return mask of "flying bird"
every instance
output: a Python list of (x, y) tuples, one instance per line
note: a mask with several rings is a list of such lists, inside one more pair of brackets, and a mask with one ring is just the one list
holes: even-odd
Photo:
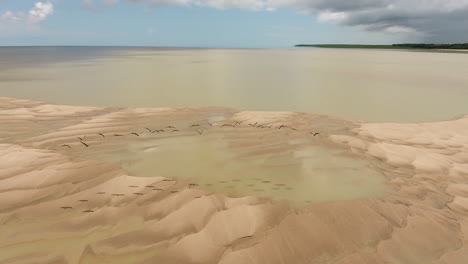
[(85, 147), (89, 147), (89, 145), (81, 141), (79, 142), (82, 143)]
[(79, 141), (82, 141), (87, 137), (85, 136), (83, 137), (76, 137), (81, 140)]
[(81, 202), (88, 202), (88, 200), (78, 200)]
[(118, 137), (122, 137), (124, 135), (118, 134), (114, 134), (114, 136)]
[(66, 147), (71, 148), (71, 146), (67, 144), (63, 144), (62, 147)]
[(176, 129), (172, 131), (172, 133), (177, 132), (179, 132), (179, 130), (176, 130)]
[(196, 132), (198, 132), (201, 136), (203, 134), (204, 130), (198, 131), (200, 130), (196, 130)]
[(151, 134), (153, 131), (151, 129), (147, 128), (144, 129), (148, 130)]
[(223, 124), (222, 127), (228, 127), (226, 126), (231, 127), (235, 127), (235, 125), (229, 124)]
[(317, 133), (310, 132), (310, 134), (311, 134), (315, 137), (316, 136), (321, 134), (317, 132), (315, 132)]
[(105, 135), (102, 133), (97, 134), (101, 136), (104, 138), (105, 138)]
[(170, 128), (175, 129), (175, 127), (173, 126), (168, 126), (165, 128)]
[(195, 125), (191, 125), (191, 127), (200, 127), (200, 125), (198, 124), (193, 124)]
[(88, 209), (90, 210), (83, 211), (83, 213), (91, 213), (95, 211)]
[(134, 132), (130, 134), (138, 136), (140, 135)]
[(254, 127), (259, 123), (257, 122), (253, 124), (248, 124), (253, 127)]
[(66, 206), (60, 208), (66, 210), (72, 209), (72, 207)]

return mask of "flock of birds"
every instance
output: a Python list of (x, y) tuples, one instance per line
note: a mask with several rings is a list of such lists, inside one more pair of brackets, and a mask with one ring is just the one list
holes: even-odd
[[(249, 188), (256, 188), (252, 191), (256, 193), (260, 192), (264, 192), (266, 190), (264, 188), (258, 187), (259, 184), (267, 187), (269, 186), (272, 191), (278, 191), (282, 190), (289, 191), (296, 189), (284, 183), (275, 183), (269, 180), (258, 178), (249, 178), (247, 179), (242, 179), (220, 180), (215, 183), (205, 183), (204, 186), (209, 188), (215, 184), (222, 184), (226, 188), (234, 188), (236, 184), (242, 184)], [(170, 188), (176, 185), (176, 180), (170, 179), (165, 179), (159, 182), (144, 186), (146, 189), (161, 192), (167, 191), (172, 194), (180, 192), (176, 190)], [(110, 197), (124, 197), (128, 195), (124, 193), (110, 193)], [(165, 188), (157, 185), (164, 182), (172, 182), (175, 184)], [(130, 194), (140, 196), (144, 196), (147, 192), (131, 192), (130, 190)], [(189, 183), (187, 188), (190, 188), (201, 186), (196, 183)], [(85, 204), (90, 201), (87, 199), (81, 199), (76, 202)], [(71, 210), (75, 207), (69, 206), (62, 206), (61, 209), (66, 210)], [(96, 212), (91, 209), (87, 209), (81, 212), (84, 213), (91, 213)], [(140, 188), (140, 186), (134, 185), (129, 185), (128, 188)], [(95, 194), (101, 195), (105, 195), (107, 192), (100, 191)], [(198, 199), (204, 196), (195, 196), (194, 199)], [(307, 199), (306, 203), (310, 203), (311, 201)], [(244, 184), (241, 182), (248, 181)]]
[[(247, 124), (251, 127), (266, 129), (289, 129), (293, 131), (298, 129), (283, 124), (274, 128), (273, 125), (262, 125), (257, 122), (251, 124)], [(162, 129), (157, 129), (153, 130), (147, 127), (143, 128), (152, 134), (154, 133), (177, 132), (181, 132), (173, 126), (168, 126)], [(280, 188), (284, 188), (286, 190), (291, 190), (295, 188), (289, 187), (285, 184), (279, 183), (272, 186), (272, 190), (280, 190)], [(196, 132), (201, 136), (205, 131), (200, 124), (193, 124), (188, 127), (191, 128), (196, 128)], [(234, 124), (222, 124), (221, 127), (230, 127), (234, 128), (243, 123), (243, 122), (236, 121)], [(77, 137), (82, 145), (87, 148), (91, 145), (85, 142), (86, 135), (81, 137)], [(156, 191), (164, 191), (166, 189), (158, 188), (154, 185), (149, 185), (145, 188), (151, 188)], [(270, 184), (271, 181), (255, 178), (252, 180), (254, 180), (264, 184)], [(121, 197), (126, 196), (126, 194), (120, 193), (112, 193), (111, 196), (116, 197)], [(132, 132), (128, 134), (140, 137), (143, 132)], [(74, 208), (71, 206), (62, 206), (61, 209), (66, 210), (70, 210)], [(194, 183), (189, 183), (189, 188), (195, 187), (200, 185)], [(138, 192), (133, 192), (134, 195), (142, 196), (146, 193)], [(94, 213), (93, 209), (88, 209), (82, 212), (85, 213)], [(317, 132), (308, 132), (315, 137), (321, 134)], [(123, 134), (111, 134), (115, 137), (121, 137), (126, 136)], [(88, 203), (87, 199), (82, 199), (77, 202), (84, 203)], [(256, 188), (253, 192), (262, 192), (265, 190)], [(105, 139), (106, 135), (102, 133), (98, 133), (98, 135)], [(62, 147), (72, 148), (69, 144), (63, 144)], [(248, 187), (253, 187), (257, 185), (251, 183), (246, 185)], [(207, 124), (212, 127), (216, 125), (207, 121)], [(161, 182), (167, 181), (176, 182), (175, 180), (166, 179)], [(137, 188), (140, 186), (130, 185), (129, 188)], [(102, 195), (107, 194), (104, 192), (98, 192), (97, 195)], [(225, 180), (220, 180), (219, 183), (229, 183)], [(240, 182), (240, 179), (234, 179), (233, 182)], [(177, 190), (171, 190), (170, 193), (177, 193)], [(208, 183), (204, 186), (212, 186), (212, 183)], [(226, 188), (234, 188), (234, 185), (230, 185)], [(201, 196), (197, 196), (196, 198), (201, 198)]]
[[(164, 191), (168, 189), (166, 187), (166, 189), (159, 187), (158, 187), (154, 184), (150, 185), (145, 186), (145, 188), (150, 188), (151, 190), (158, 191)], [(123, 193), (110, 193), (111, 198), (112, 197), (123, 197), (127, 195)], [(176, 182), (177, 181), (170, 179), (165, 179), (157, 183), (168, 182), (174, 182), (174, 186)], [(66, 210), (71, 210), (75, 207), (71, 206), (62, 206), (61, 209)], [(82, 203), (87, 203), (90, 201), (87, 199), (79, 199), (81, 200), (77, 200), (77, 202)], [(87, 209), (87, 210), (82, 211), (82, 213), (91, 213), (95, 212), (95, 211), (91, 209)], [(145, 193), (141, 192), (133, 192), (134, 195), (141, 196), (145, 195)], [(102, 191), (101, 191), (96, 193), (98, 195), (104, 195), (107, 193)], [(139, 186), (134, 185), (130, 185), (127, 187), (132, 188), (139, 188)], [(198, 186), (198, 184), (189, 184), (189, 188), (193, 187), (194, 186)], [(170, 193), (175, 193), (180, 192), (177, 190), (170, 190)], [(198, 196), (194, 198), (201, 198), (201, 196)]]
[[(157, 133), (172, 132), (170, 133), (181, 132), (173, 126), (168, 126), (163, 129), (157, 129), (153, 130), (145, 126), (145, 128), (150, 134)], [(249, 126), (257, 128), (269, 129), (274, 128), (273, 125), (262, 125), (257, 122), (252, 124), (248, 124)], [(188, 128), (201, 128), (194, 130), (201, 136), (205, 131), (200, 124), (193, 124)], [(236, 120), (234, 124), (224, 124), (220, 127), (230, 127), (234, 128), (243, 123), (244, 121), (240, 122)], [(82, 137), (77, 137), (82, 145), (87, 148), (90, 147), (90, 144), (83, 141), (86, 139), (86, 135)], [(295, 131), (298, 129), (283, 124), (275, 128), (279, 130), (284, 129), (289, 129)], [(128, 135), (133, 135), (139, 137), (143, 132), (132, 132)], [(317, 132), (310, 132), (308, 133), (315, 137), (321, 134)], [(117, 137), (122, 137), (126, 135), (122, 134), (117, 134), (113, 133), (112, 136)], [(107, 138), (102, 132), (97, 134), (103, 138)], [(71, 148), (71, 145), (67, 144), (63, 144), (62, 147)], [(211, 127), (215, 126), (215, 123), (206, 122)]]

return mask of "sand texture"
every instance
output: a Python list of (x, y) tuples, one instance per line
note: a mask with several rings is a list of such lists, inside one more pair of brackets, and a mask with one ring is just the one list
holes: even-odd
[[(412, 263), (468, 264), (468, 116), (453, 121), (415, 124), (370, 124), (311, 114), (283, 112), (250, 112), (224, 108), (185, 108), (131, 109), (65, 106), (0, 97), (0, 263), (158, 263), (289, 264)], [(304, 175), (331, 175), (304, 180)], [(208, 166), (197, 166), (207, 160), (214, 161)]]

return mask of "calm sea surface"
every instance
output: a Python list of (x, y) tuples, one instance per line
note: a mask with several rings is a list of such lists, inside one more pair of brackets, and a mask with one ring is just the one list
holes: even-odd
[(452, 119), (468, 113), (468, 54), (382, 50), (292, 49), (175, 49), (153, 48), (54, 47), (0, 47), (0, 95), (48, 102), (60, 104), (135, 107), (156, 107), (225, 106), (245, 110), (282, 111), (297, 111), (332, 115), (350, 119), (377, 122), (426, 122)]

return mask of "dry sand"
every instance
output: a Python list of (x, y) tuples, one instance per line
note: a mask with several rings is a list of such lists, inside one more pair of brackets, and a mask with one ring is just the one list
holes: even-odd
[[(62, 106), (0, 97), (0, 263), (221, 263), (226, 264), (269, 263), (334, 263), (338, 264), (359, 263), (468, 263), (468, 116), (454, 121), (418, 124), (368, 124), (302, 113), (278, 113), (244, 112), (222, 108), (174, 109), (128, 109)], [(121, 154), (130, 160), (133, 153), (151, 151), (159, 146), (150, 144), (156, 139), (200, 137), (206, 135), (220, 135), (237, 143), (229, 147), (241, 149), (256, 147), (253, 154), (261, 157), (279, 152), (291, 153), (304, 144), (340, 148), (348, 154), (376, 165), (385, 176), (383, 195), (314, 201), (305, 205), (253, 195), (237, 196), (193, 186), (188, 181), (165, 178), (156, 171), (153, 176), (137, 177), (125, 171), (122, 160), (113, 160)], [(176, 133), (149, 133), (144, 127), (149, 123), (162, 129), (170, 125), (184, 128)], [(297, 129), (276, 129), (283, 124)], [(256, 124), (274, 128), (256, 128), (248, 124)], [(235, 128), (221, 126), (243, 122)], [(85, 137), (86, 148), (77, 137)], [(311, 132), (321, 132), (315, 138)], [(286, 141), (298, 144), (280, 144)]]

